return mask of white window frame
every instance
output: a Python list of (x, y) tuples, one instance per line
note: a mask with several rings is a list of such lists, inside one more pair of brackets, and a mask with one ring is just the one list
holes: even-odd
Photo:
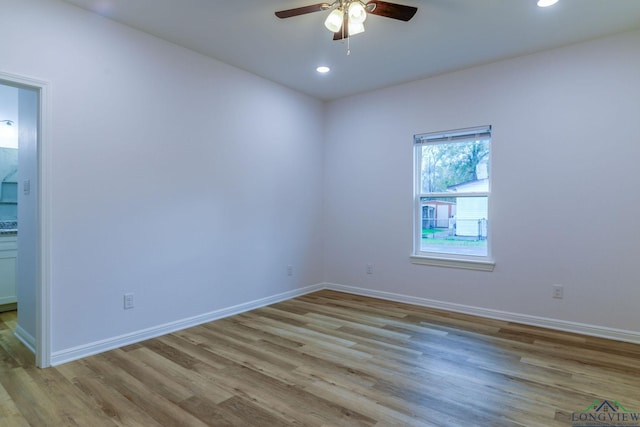
[(488, 192), (475, 192), (453, 193), (457, 197), (487, 197), (488, 215), (489, 226), (487, 232), (487, 255), (465, 255), (425, 251), (421, 250), (422, 232), (422, 218), (421, 199), (427, 197), (444, 197), (449, 198), (453, 196), (451, 192), (442, 192), (422, 193), (421, 173), (422, 163), (421, 147), (428, 144), (461, 142), (473, 138), (477, 138), (488, 133), (490, 141), (489, 164), (491, 164), (493, 139), (491, 126), (476, 127), (460, 129), (442, 132), (437, 132), (414, 135), (413, 149), (414, 165), (414, 175), (413, 250), (410, 260), (415, 264), (486, 271), (493, 271), (496, 262), (492, 259), (491, 244), (492, 240), (491, 233), (493, 228), (491, 222), (491, 187), (492, 173), (488, 177)]

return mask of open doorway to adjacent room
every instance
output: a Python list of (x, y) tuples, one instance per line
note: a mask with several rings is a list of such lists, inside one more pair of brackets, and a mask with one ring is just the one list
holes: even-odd
[(35, 365), (44, 367), (49, 365), (48, 343), (48, 325), (48, 316), (43, 316), (43, 311), (48, 312), (48, 301), (43, 301), (42, 273), (41, 264), (41, 194), (40, 190), (41, 174), (40, 147), (42, 139), (42, 96), (45, 85), (15, 76), (10, 76), (0, 73), (0, 311), (5, 331), (9, 329), (35, 356)]

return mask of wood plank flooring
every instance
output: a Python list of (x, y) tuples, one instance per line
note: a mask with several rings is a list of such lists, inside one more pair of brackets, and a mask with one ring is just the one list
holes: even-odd
[(640, 346), (435, 310), (330, 291), (322, 291), (53, 368), (37, 369), (32, 355), (14, 338), (15, 313), (0, 313), (0, 426), (376, 426), (571, 426), (571, 414), (586, 408), (595, 400), (619, 401), (626, 409), (640, 412)]

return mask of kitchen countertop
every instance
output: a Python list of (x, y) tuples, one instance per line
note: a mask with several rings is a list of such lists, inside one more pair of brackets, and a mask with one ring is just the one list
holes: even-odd
[(0, 235), (13, 235), (17, 234), (17, 221), (15, 220), (0, 220)]

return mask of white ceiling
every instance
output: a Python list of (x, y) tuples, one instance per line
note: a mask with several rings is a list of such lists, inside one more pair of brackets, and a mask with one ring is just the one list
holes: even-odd
[[(320, 3), (322, 0), (64, 0), (76, 5), (161, 38), (321, 99), (329, 100), (451, 71), (621, 32), (640, 28), (640, 0), (562, 0), (553, 7), (543, 9), (536, 6), (536, 0), (398, 0), (397, 3), (418, 7), (418, 12), (409, 23), (371, 15), (365, 23), (366, 33), (350, 38), (351, 55), (347, 55), (347, 42), (332, 41), (332, 34), (322, 26), (328, 12), (318, 12), (286, 19), (275, 18), (274, 11)], [(319, 65), (329, 65), (333, 70), (327, 75), (318, 75), (314, 69)]]

